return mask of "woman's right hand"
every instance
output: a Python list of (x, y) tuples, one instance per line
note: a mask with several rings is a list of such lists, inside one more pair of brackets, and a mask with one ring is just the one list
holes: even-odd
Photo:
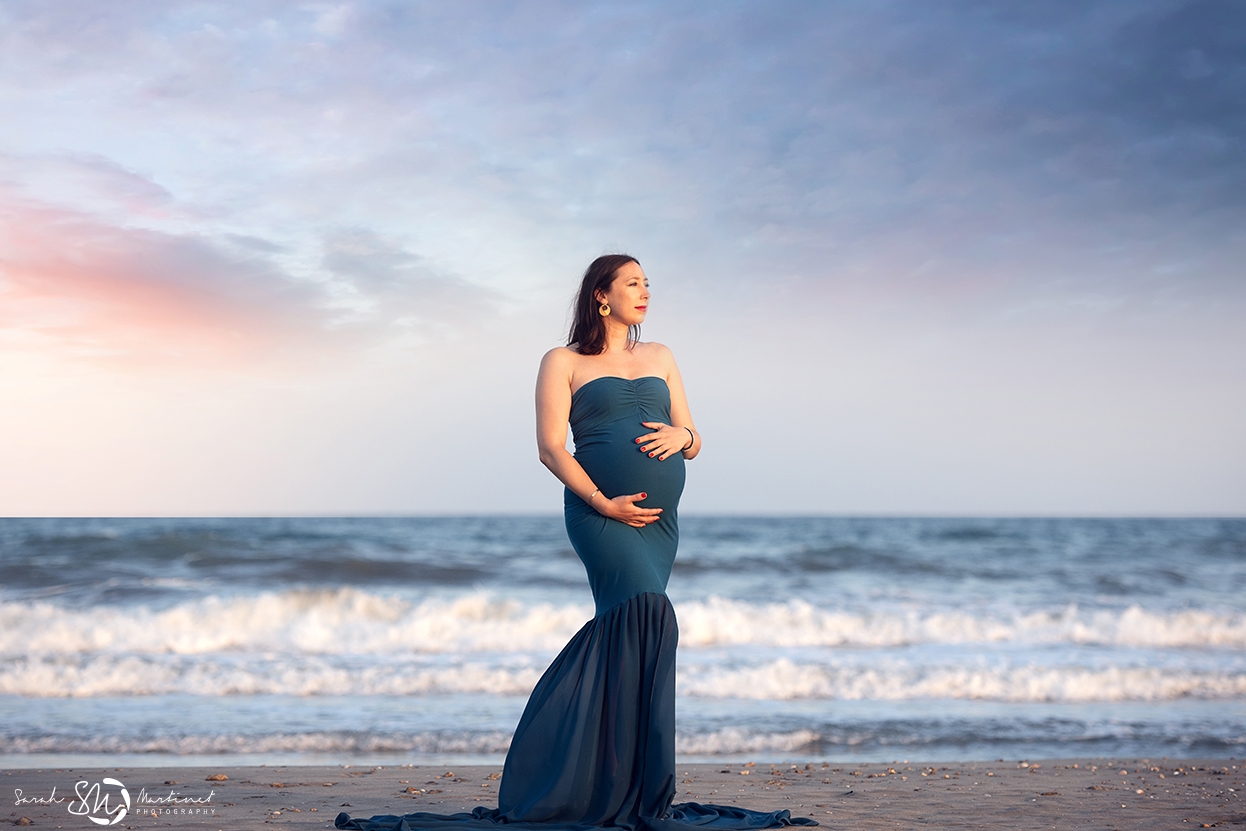
[(617, 496), (608, 500), (595, 500), (601, 507), (598, 511), (609, 518), (637, 528), (641, 528), (659, 520), (662, 508), (646, 508), (637, 506), (636, 503), (646, 498), (647, 494), (642, 492), (637, 494)]

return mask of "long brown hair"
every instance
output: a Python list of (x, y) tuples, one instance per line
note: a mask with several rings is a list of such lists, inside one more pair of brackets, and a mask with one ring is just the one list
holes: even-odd
[[(573, 309), (573, 319), (567, 342), (567, 346), (576, 345), (580, 354), (597, 355), (604, 351), (606, 343), (606, 325), (603, 317), (599, 312), (600, 303), (595, 296), (598, 291), (607, 292), (612, 284), (618, 269), (628, 263), (640, 264), (636, 258), (626, 254), (612, 254), (598, 257), (586, 269)], [(628, 327), (627, 348), (631, 349), (640, 339), (640, 325), (632, 325)]]

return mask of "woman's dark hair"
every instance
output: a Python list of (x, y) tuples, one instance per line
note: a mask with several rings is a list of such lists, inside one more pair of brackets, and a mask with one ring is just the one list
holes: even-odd
[[(590, 264), (585, 272), (580, 289), (573, 308), (573, 317), (567, 345), (576, 345), (580, 354), (589, 355), (601, 354), (605, 348), (606, 325), (599, 311), (600, 303), (595, 296), (598, 291), (605, 292), (609, 290), (618, 269), (628, 263), (640, 264), (636, 258), (626, 254), (612, 254), (599, 257)], [(631, 348), (639, 341), (640, 328), (637, 324), (628, 328), (627, 349)]]

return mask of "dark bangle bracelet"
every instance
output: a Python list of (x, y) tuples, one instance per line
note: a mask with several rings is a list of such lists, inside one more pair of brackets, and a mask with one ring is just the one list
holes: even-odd
[(691, 429), (691, 428), (686, 427), (683, 429), (687, 430), (690, 436), (689, 444), (682, 448), (681, 452), (685, 452), (690, 449), (695, 443), (695, 435)]

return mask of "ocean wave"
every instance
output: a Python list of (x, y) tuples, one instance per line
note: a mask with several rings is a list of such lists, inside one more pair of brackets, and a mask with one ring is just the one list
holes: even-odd
[(94, 654), (11, 658), (0, 669), (0, 694), (36, 697), (94, 697), (179, 694), (210, 696), (243, 695), (421, 695), (475, 693), (528, 696), (545, 667), (527, 666), (517, 667), (475, 662), (436, 667), (387, 663), (365, 665), (324, 659), (319, 656), (170, 656)]
[(351, 588), (333, 590), (293, 590), (227, 598), (209, 596), (162, 609), (107, 606), (68, 608), (44, 601), (0, 603), (0, 655), (74, 653), (104, 651), (188, 654), (246, 651), (297, 652), (316, 654), (434, 653), (512, 650), (520, 642), (525, 650), (557, 650), (593, 615), (591, 605), (522, 604), (480, 593), (454, 599), (417, 602)]
[(512, 736), (509, 732), (459, 733), (408, 733), (386, 734), (344, 731), (300, 732), (262, 735), (231, 734), (146, 736), (142, 737), (106, 735), (47, 735), (5, 738), (5, 752), (13, 754), (58, 753), (159, 753), (185, 755), (301, 753), (375, 753), (408, 752), (423, 754), (505, 754)]
[[(332, 696), (482, 694), (504, 696), (528, 696), (545, 668), (533, 659), (523, 663), (508, 656), (506, 662), (460, 661), (431, 665), (425, 662), (395, 660), (367, 663), (326, 656), (272, 655), (206, 656), (92, 654), (16, 657), (0, 665), (0, 694), (47, 698), (186, 694), (203, 696), (262, 695)], [(993, 666), (922, 665), (896, 661), (870, 666), (846, 666), (781, 658), (743, 666), (681, 660), (678, 670), (677, 694), (690, 698), (760, 700), (870, 700), (961, 699), (1012, 702), (1068, 702), (1161, 701), (1181, 699), (1238, 699), (1246, 697), (1246, 672), (1186, 668), (1050, 666), (1000, 664)]]
[[(456, 654), (476, 652), (556, 651), (593, 615), (590, 604), (519, 603), (481, 592), (457, 598), (414, 601), (353, 588), (330, 590), (292, 590), (234, 597), (204, 597), (167, 608), (102, 606), (75, 608), (44, 601), (0, 601), (0, 656), (108, 652), (191, 655), (227, 652), (262, 652), (320, 654)], [(996, 611), (900, 610), (857, 611), (818, 607), (804, 601), (761, 603), (714, 598), (677, 604), (683, 649), (729, 646), (886, 648), (922, 644), (1002, 643), (1100, 645), (1151, 648), (1246, 648), (1246, 613), (1198, 610), (1154, 611), (1135, 606), (1116, 611), (1067, 608), (1004, 615)]]
[[(1239, 752), (1246, 741), (1238, 726), (1180, 722), (1137, 724), (1073, 720), (1054, 726), (1048, 723), (1007, 723), (873, 722), (844, 725), (815, 724), (805, 728), (767, 730), (732, 727), (701, 732), (678, 731), (675, 740), (676, 754), (694, 757), (794, 758), (858, 752), (872, 748), (918, 749), (935, 747), (945, 750), (969, 744), (998, 747), (1001, 753), (1021, 751), (1025, 742), (1054, 742), (1078, 755), (1119, 747), (1120, 742), (1137, 742), (1139, 747), (1163, 747), (1183, 756), (1212, 747), (1225, 756)], [(450, 755), (494, 756), (499, 765), (513, 738), (509, 730), (407, 732), (326, 730), (261, 734), (227, 733), (147, 735), (75, 734), (43, 734), (36, 736), (1, 736), (8, 757), (32, 754), (165, 754), (181, 756), (308, 755), (408, 754), (413, 762), (429, 764), (431, 757)]]
[(799, 662), (782, 658), (758, 666), (727, 668), (706, 665), (680, 673), (679, 694), (692, 697), (767, 700), (826, 699), (857, 700), (969, 699), (1009, 702), (1059, 702), (1068, 703), (1177, 700), (1182, 698), (1231, 699), (1246, 696), (1246, 673), (1141, 667), (1017, 666), (980, 667), (938, 666), (837, 667)]
[[(303, 753), (377, 753), (408, 752), (420, 754), (506, 754), (513, 734), (503, 730), (408, 732), (404, 731), (384, 732), (361, 730), (314, 730), (303, 732), (279, 732), (264, 734), (232, 733), (133, 735), (43, 733), (38, 735), (0, 735), (7, 754), (59, 753), (159, 753), (181, 755)], [(806, 751), (824, 738), (814, 730), (772, 731), (727, 728), (701, 733), (680, 731), (676, 738), (676, 752), (685, 755), (722, 755), (753, 753)]]
[(1220, 613), (1189, 609), (1170, 612), (1152, 612), (1135, 605), (1120, 611), (1083, 612), (1075, 607), (1005, 615), (944, 610), (866, 613), (818, 608), (804, 601), (762, 604), (713, 597), (707, 601), (682, 604), (678, 607), (682, 646), (710, 646), (757, 644), (786, 647), (885, 647), (924, 644), (1016, 643), (1101, 645), (1162, 648), (1246, 646), (1246, 615), (1240, 612)]
[(676, 752), (681, 755), (700, 756), (731, 755), (753, 753), (797, 753), (808, 752), (820, 742), (821, 736), (817, 732), (806, 729), (783, 732), (756, 731), (740, 728), (728, 728), (710, 732), (695, 734), (678, 734), (676, 740)]

